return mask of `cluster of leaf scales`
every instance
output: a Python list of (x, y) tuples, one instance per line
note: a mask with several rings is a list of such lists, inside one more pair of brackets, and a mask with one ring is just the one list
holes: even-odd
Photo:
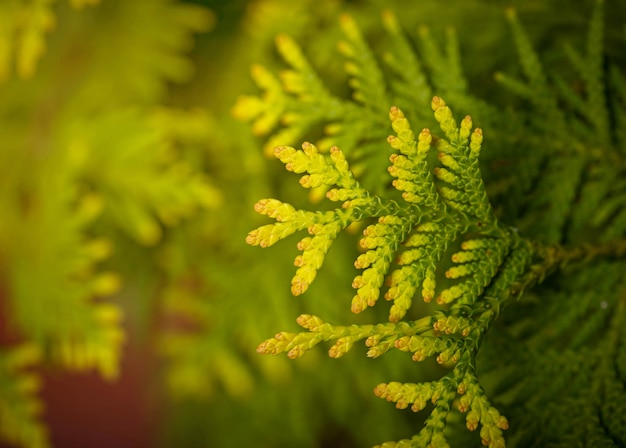
[[(623, 340), (623, 284), (614, 284), (623, 263), (616, 261), (593, 269), (579, 268), (541, 289), (542, 301), (526, 301), (512, 322), (510, 317), (493, 329), (487, 345), (482, 338), (506, 305), (555, 269), (600, 256), (621, 257), (626, 253), (624, 217), (623, 151), (625, 140), (620, 125), (626, 116), (626, 84), (619, 68), (607, 66), (604, 54), (604, 3), (596, 0), (584, 55), (568, 45), (565, 52), (580, 80), (579, 84), (553, 73), (549, 77), (513, 9), (507, 12), (525, 81), (497, 73), (496, 80), (528, 102), (528, 110), (514, 111), (507, 123), (498, 120), (499, 111), (465, 94), (452, 34), (445, 58), (423, 28), (420, 33), (423, 54), (437, 91), (480, 110), (491, 120), (499, 147), (498, 169), (489, 173), (490, 193), (499, 215), (516, 221), (521, 233), (547, 243), (570, 243), (574, 248), (541, 245), (519, 237), (517, 229), (499, 225), (487, 199), (477, 163), (482, 134), (466, 117), (458, 127), (446, 106), (436, 97), (431, 104), (443, 135), (438, 137), (425, 130), (415, 135), (397, 108), (390, 113), (395, 134), (387, 139), (394, 151), (389, 169), (398, 196), (382, 188), (363, 188), (352, 173), (361, 173), (361, 165), (350, 171), (341, 151), (333, 147), (329, 157), (323, 154), (332, 139), (354, 160), (376, 166), (378, 158), (362, 148), (376, 148), (375, 155), (383, 154), (376, 142), (380, 122), (375, 118), (382, 105), (399, 104), (421, 122), (421, 96), (432, 91), (419, 61), (391, 13), (385, 16), (385, 26), (393, 41), (385, 59), (393, 75), (388, 87), (354, 22), (344, 17), (341, 23), (346, 39), (340, 48), (346, 59), (355, 103), (332, 98), (295, 44), (287, 38), (278, 39), (281, 52), (293, 69), (285, 74), (282, 86), (265, 71), (254, 76), (266, 94), (262, 100), (243, 99), (236, 110), (244, 118), (256, 118), (256, 130), (267, 134), (280, 119), (286, 128), (273, 135), (269, 145), (303, 135), (313, 123), (330, 122), (318, 147), (306, 143), (301, 151), (285, 146), (274, 150), (293, 172), (303, 173), (302, 186), (321, 188), (329, 199), (343, 204), (330, 212), (306, 212), (274, 200), (260, 201), (256, 209), (279, 221), (250, 233), (248, 243), (266, 246), (304, 228), (311, 234), (300, 242), (292, 292), (301, 295), (312, 282), (337, 234), (353, 222), (367, 221), (361, 244), (363, 251), (354, 264), (363, 272), (354, 279), (353, 311), (360, 312), (376, 303), (381, 295), (392, 302), (388, 322), (368, 325), (336, 326), (309, 315), (301, 315), (297, 322), (309, 331), (297, 334), (281, 332), (258, 347), (262, 353), (286, 352), (294, 359), (322, 341), (333, 342), (328, 354), (338, 358), (362, 339), (374, 358), (394, 349), (410, 352), (417, 362), (432, 356), (452, 370), (440, 380), (421, 384), (388, 383), (377, 386), (376, 394), (396, 403), (399, 408), (424, 409), (428, 401), (435, 403), (424, 429), (412, 439), (381, 446), (446, 446), (443, 429), (453, 406), (466, 413), (465, 424), (471, 431), (481, 425), (482, 442), (495, 447), (504, 443), (502, 432), (508, 423), (488, 402), (475, 370), (477, 349), (487, 347), (484, 367), (496, 371), (500, 408), (515, 420), (511, 430), (513, 443), (541, 446), (552, 443), (567, 446), (584, 440), (592, 446), (620, 445), (626, 439), (611, 411), (622, 408), (624, 371)], [(440, 305), (432, 314), (413, 320), (413, 299), (419, 295), (427, 302), (433, 299)], [(427, 154), (432, 146), (437, 149), (438, 165)]]
[[(376, 193), (386, 188), (386, 178), (380, 175), (379, 167), (385, 163), (386, 152), (379, 150), (381, 141), (387, 134), (386, 113), (392, 105), (397, 105), (405, 111), (415, 124), (426, 126), (433, 123), (432, 115), (427, 112), (427, 106), (434, 93), (466, 104), (470, 98), (466, 91), (466, 82), (461, 75), (457, 42), (454, 32), (450, 31), (445, 51), (441, 50), (425, 27), (419, 31), (424, 55), (423, 63), (418, 57), (394, 14), (387, 10), (383, 22), (391, 43), (384, 57), (385, 68), (389, 69), (393, 76), (387, 76), (354, 19), (348, 15), (341, 15), (340, 26), (344, 36), (337, 47), (345, 60), (345, 70), (349, 77), (348, 82), (353, 91), (352, 100), (335, 95), (323, 81), (296, 42), (284, 34), (275, 39), (278, 51), (289, 67), (277, 77), (261, 65), (253, 66), (252, 77), (263, 93), (258, 96), (240, 96), (233, 111), (237, 118), (252, 122), (252, 130), (257, 135), (270, 135), (263, 149), (270, 156), (275, 145), (294, 145), (311, 136), (317, 128), (324, 127), (324, 135), (315, 145), (324, 152), (335, 144), (351, 157), (353, 171)], [(427, 68), (437, 74), (430, 85), (426, 72)]]
[[(376, 395), (396, 403), (398, 408), (424, 409), (429, 400), (435, 404), (425, 427), (411, 443), (431, 443), (441, 447), (444, 442), (443, 428), (455, 400), (460, 396), (456, 409), (466, 413), (467, 426), (471, 431), (481, 426), (481, 439), (490, 446), (503, 446), (502, 430), (508, 426), (506, 419), (490, 404), (475, 372), (475, 357), (483, 335), (498, 312), (502, 300), (511, 295), (511, 286), (521, 278), (531, 260), (532, 250), (515, 232), (500, 224), (493, 214), (482, 183), (478, 162), (483, 136), (480, 128), (474, 128), (469, 115), (458, 124), (442, 98), (433, 97), (432, 108), (443, 135), (435, 136), (426, 128), (416, 135), (402, 111), (393, 106), (389, 114), (395, 134), (386, 139), (393, 150), (388, 170), (394, 179), (392, 184), (400, 194), (376, 195), (361, 186), (349, 168), (345, 155), (335, 146), (327, 156), (310, 143), (303, 144), (301, 150), (280, 146), (273, 151), (290, 172), (301, 174), (300, 183), (305, 188), (326, 186), (328, 200), (342, 203), (340, 207), (324, 212), (298, 210), (289, 204), (273, 199), (264, 199), (255, 204), (256, 211), (276, 220), (249, 233), (247, 240), (249, 244), (267, 247), (292, 234), (306, 229), (309, 235), (298, 242), (297, 271), (292, 280), (292, 292), (296, 295), (304, 293), (313, 281), (338, 233), (355, 222), (377, 220), (365, 227), (360, 243), (362, 251), (354, 263), (362, 272), (353, 279), (355, 291), (351, 306), (352, 312), (359, 313), (374, 305), (381, 296), (392, 303), (388, 323), (365, 325), (337, 326), (326, 323), (316, 316), (301, 315), (297, 322), (309, 332), (297, 333), (281, 332), (259, 346), (258, 352), (275, 354), (285, 352), (293, 359), (301, 356), (320, 342), (331, 341), (330, 356), (339, 358), (361, 339), (369, 347), (368, 356), (377, 357), (392, 349), (409, 352), (417, 362), (434, 356), (440, 364), (450, 367), (451, 371), (438, 381), (418, 384), (387, 383), (376, 387)], [(440, 307), (432, 314), (415, 320), (405, 319), (417, 295), (429, 303), (433, 298)], [(452, 266), (445, 270), (446, 283), (438, 286), (437, 275), (446, 256), (451, 256)], [(439, 164), (432, 168), (428, 155), (435, 147)], [(461, 249), (450, 254), (453, 244), (459, 244)]]

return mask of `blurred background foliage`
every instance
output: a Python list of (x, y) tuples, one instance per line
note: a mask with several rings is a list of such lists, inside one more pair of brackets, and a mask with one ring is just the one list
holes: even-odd
[[(308, 0), (150, 1), (102, 0), (2, 0), (0, 6), (0, 292), (2, 349), (0, 353), (0, 441), (17, 447), (76, 446), (292, 447), (365, 446), (415, 433), (421, 422), (373, 397), (373, 387), (383, 380), (414, 381), (430, 377), (437, 365), (418, 365), (394, 352), (375, 360), (364, 357), (365, 349), (356, 349), (338, 362), (319, 350), (297, 361), (256, 355), (256, 345), (280, 329), (296, 329), (295, 317), (306, 310), (330, 321), (346, 322), (350, 293), (357, 237), (340, 240), (311, 291), (304, 298), (293, 298), (288, 291), (295, 248), (285, 244), (261, 252), (244, 244), (245, 233), (262, 223), (251, 207), (260, 197), (280, 197), (294, 203), (307, 201), (280, 166), (263, 156), (264, 138), (233, 117), (231, 110), (239, 95), (257, 93), (250, 76), (250, 66), (258, 62), (275, 71), (285, 68), (273, 45), (276, 34), (285, 33), (295, 38), (336, 94), (349, 97), (342, 58), (335, 48), (340, 36), (338, 17), (345, 12), (352, 14), (375, 50), (382, 44), (381, 12), (392, 8), (412, 39), (423, 24), (442, 42), (447, 27), (456, 27), (470, 93), (496, 104), (517, 104), (493, 82), (494, 71), (519, 72), (504, 14), (505, 6), (515, 6), (538, 49), (550, 45), (544, 59), (559, 66), (558, 47), (563, 39), (583, 41), (588, 4), (575, 7), (569, 1), (482, 0), (437, 2)], [(86, 394), (75, 414), (67, 410), (76, 394)], [(64, 415), (88, 415), (80, 423), (64, 421)], [(619, 47), (606, 47), (619, 60)], [(608, 21), (619, 21), (619, 14), (607, 14)], [(387, 310), (371, 310), (384, 320)], [(85, 386), (80, 379), (91, 375), (94, 380)], [(368, 318), (354, 315), (353, 323)]]

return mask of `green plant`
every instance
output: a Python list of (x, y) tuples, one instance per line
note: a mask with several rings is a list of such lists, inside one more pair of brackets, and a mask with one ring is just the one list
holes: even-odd
[[(623, 443), (619, 417), (623, 414), (623, 257), (618, 253), (624, 233), (623, 181), (624, 113), (623, 5), (618, 1), (446, 0), (298, 0), (2, 0), (0, 10), (0, 443), (18, 447), (85, 446), (357, 447), (414, 435), (434, 410), (441, 415), (444, 398), (417, 413), (393, 411), (385, 401), (371, 397), (376, 384), (379, 392), (442, 389), (463, 376), (443, 433), (451, 446), (480, 445), (479, 433), (465, 430), (472, 408), (496, 408), (508, 421), (492, 418), (480, 429), (501, 431), (509, 446), (570, 446)], [(268, 201), (261, 208), (293, 217), (281, 228), (321, 219), (303, 244), (295, 291), (304, 290), (324, 256), (314, 283), (295, 301), (285, 277), (297, 247), (280, 243), (262, 251), (246, 244), (242, 235), (268, 221), (251, 207), (260, 198), (279, 198), (294, 208)], [(283, 356), (259, 356), (254, 348), (278, 328), (307, 345), (329, 338), (295, 361)], [(291, 166), (323, 169), (305, 179), (306, 189), (293, 187), (293, 176), (271, 158), (276, 146), (297, 148), (307, 139), (315, 145), (280, 152)], [(391, 302), (369, 306), (386, 263), (394, 285), (378, 288)], [(416, 364), (410, 352), (421, 339), (440, 351)], [(350, 313), (351, 281), (359, 275), (356, 307), (368, 305), (361, 313)], [(262, 95), (236, 98), (255, 89), (246, 69), (251, 64)], [(485, 250), (499, 257), (456, 263)], [(443, 97), (458, 119), (453, 127), (443, 101), (431, 102)], [(328, 343), (334, 356), (351, 349), (336, 361), (319, 349)], [(299, 321), (315, 330), (302, 333), (293, 317), (305, 314)], [(479, 157), (474, 153), (480, 138), (475, 125), (485, 131)], [(494, 248), (462, 249), (467, 241)], [(456, 410), (473, 395), (465, 414)]]
[[(307, 211), (273, 198), (257, 201), (254, 210), (277, 221), (249, 232), (246, 242), (266, 248), (299, 231), (309, 231), (299, 243), (291, 289), (294, 295), (304, 294), (316, 277), (340, 232), (365, 225), (354, 267), (361, 271), (353, 280), (352, 312), (362, 313), (382, 296), (392, 303), (387, 322), (370, 313), (364, 323), (336, 326), (313, 314), (301, 314), (297, 321), (307, 332), (281, 332), (259, 345), (258, 352), (299, 358), (321, 342), (332, 342), (328, 355), (340, 358), (359, 341), (365, 341), (368, 357), (377, 358), (392, 350), (409, 351), (416, 362), (434, 357), (443, 368), (436, 379), (418, 382), (390, 382), (377, 385), (375, 394), (403, 408), (429, 413), (424, 426), (413, 438), (379, 445), (385, 447), (463, 445), (471, 442), (459, 427), (462, 420), (470, 431), (480, 428), (481, 443), (493, 447), (505, 446), (505, 429), (519, 446), (622, 446), (626, 441), (623, 422), (626, 377), (625, 286), (619, 275), (626, 255), (623, 127), (626, 93), (623, 74), (616, 65), (604, 63), (604, 2), (595, 2), (584, 54), (567, 45), (565, 51), (578, 79), (554, 71), (548, 76), (512, 8), (507, 12), (525, 80), (498, 73), (497, 80), (525, 101), (525, 107), (509, 109), (472, 97), (463, 75), (454, 33), (450, 31), (445, 51), (440, 50), (426, 28), (420, 31), (422, 59), (418, 58), (393, 15), (387, 12), (383, 21), (390, 38), (383, 71), (353, 19), (346, 15), (340, 20), (345, 39), (340, 45), (354, 100), (345, 100), (331, 93), (293, 40), (283, 35), (276, 40), (279, 51), (290, 67), (278, 79), (258, 65), (252, 72), (264, 95), (242, 98), (234, 109), (241, 118), (252, 120), (258, 133), (272, 133), (267, 145), (288, 170), (301, 175), (300, 185), (342, 206)], [(465, 112), (476, 109), (477, 123), (484, 122), (487, 162), (479, 162), (484, 133), (469, 115), (458, 122), (440, 96), (432, 97), (431, 106), (438, 131), (434, 132), (425, 106), (434, 91)], [(303, 143), (302, 150), (275, 144), (296, 141), (324, 126), (325, 133), (317, 144)], [(384, 146), (387, 113), (394, 133)], [(379, 174), (386, 158), (390, 177)], [(460, 420), (453, 409), (466, 415)]]
[[(183, 53), (192, 34), (210, 27), (212, 15), (200, 7), (163, 1), (144, 3), (111, 2), (78, 12), (79, 7), (98, 1), (30, 2), (17, 0), (0, 4), (0, 75), (2, 136), (0, 161), (3, 171), (0, 187), (0, 301), (3, 315), (0, 356), (0, 439), (16, 446), (43, 447), (51, 445), (40, 393), (43, 384), (41, 369), (52, 367), (65, 372), (95, 372), (111, 383), (120, 377), (122, 355), (127, 337), (129, 308), (114, 297), (126, 280), (131, 284), (139, 272), (135, 265), (114, 260), (122, 254), (157, 246), (168, 232), (182, 221), (219, 204), (220, 193), (190, 159), (203, 135), (192, 128), (198, 114), (165, 106), (162, 101), (167, 82), (182, 81), (190, 75), (190, 65)], [(117, 38), (126, 40), (114, 53), (120, 69), (111, 72), (111, 50)], [(51, 31), (57, 16), (63, 21), (46, 52), (47, 32)], [(168, 28), (167, 37), (152, 30)]]

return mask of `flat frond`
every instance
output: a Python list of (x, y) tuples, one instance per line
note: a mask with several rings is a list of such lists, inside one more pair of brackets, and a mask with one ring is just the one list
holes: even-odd
[[(401, 110), (392, 107), (390, 116), (395, 134), (387, 140), (396, 152), (390, 157), (393, 186), (402, 193), (402, 201), (374, 194), (363, 188), (350, 170), (342, 152), (335, 148), (330, 157), (319, 153), (315, 145), (304, 143), (301, 151), (290, 147), (277, 147), (274, 152), (288, 170), (304, 175), (299, 182), (305, 187), (324, 185), (331, 187), (326, 196), (333, 201), (343, 201), (342, 209), (321, 213), (305, 212), (274, 199), (261, 200), (255, 208), (278, 222), (253, 230), (247, 237), (248, 243), (262, 246), (272, 244), (294, 232), (307, 228), (310, 235), (297, 244), (303, 254), (296, 257), (297, 272), (292, 282), (292, 292), (298, 296), (311, 284), (337, 234), (351, 223), (370, 218), (379, 219), (365, 228), (360, 244), (364, 250), (354, 265), (363, 271), (352, 281), (356, 291), (351, 307), (353, 312), (359, 313), (376, 304), (387, 278), (385, 299), (393, 301), (388, 324), (343, 327), (324, 323), (318, 317), (303, 315), (298, 322), (310, 332), (299, 333), (282, 332), (260, 345), (259, 352), (275, 354), (285, 352), (292, 358), (299, 357), (321, 342), (334, 341), (329, 353), (333, 357), (340, 357), (357, 341), (365, 338), (369, 356), (378, 357), (392, 348), (411, 353), (416, 362), (435, 356), (438, 363), (455, 369), (438, 384), (446, 386), (432, 400), (435, 405), (422, 432), (416, 438), (425, 443), (444, 437), (442, 430), (462, 379), (476, 354), (477, 345), (504, 303), (519, 296), (526, 287), (541, 280), (545, 273), (563, 260), (546, 248), (544, 263), (528, 274), (532, 245), (522, 242), (515, 232), (499, 224), (488, 201), (477, 162), (483, 139), (480, 129), (472, 129), (471, 117), (466, 117), (458, 127), (450, 110), (442, 99), (434, 96), (431, 107), (445, 137), (436, 137), (440, 166), (433, 177), (427, 155), (433, 144), (433, 136), (425, 128), (417, 138)], [(476, 414), (488, 413), (491, 419), (480, 417), (481, 438), (493, 446), (503, 446), (502, 430), (507, 426), (506, 421), (489, 403), (475, 375), (472, 389), (479, 398), (469, 406), (468, 421), (473, 422)], [(389, 386), (380, 386), (377, 394), (395, 400), (400, 408), (411, 404), (418, 410), (423, 408), (424, 400), (415, 398), (427, 385), (398, 385), (400, 392), (389, 395)], [(437, 303), (443, 308), (435, 314), (415, 321), (405, 318), (411, 311), (413, 297), (419, 294), (429, 303), (438, 289)], [(453, 266), (445, 270), (445, 276), (455, 283), (444, 288), (437, 287), (436, 280), (447, 246), (460, 243), (461, 251), (452, 255)], [(570, 257), (583, 256), (577, 252)]]
[[(336, 237), (354, 223), (363, 222), (350, 307), (362, 319), (370, 319), (383, 296), (389, 303), (388, 322), (347, 326), (327, 323), (315, 316), (303, 315), (297, 321), (307, 332), (281, 332), (260, 345), (259, 352), (300, 357), (320, 343), (332, 343), (328, 355), (338, 358), (364, 339), (368, 357), (379, 357), (394, 349), (408, 354), (415, 361), (435, 360), (442, 368), (439, 377), (420, 383), (393, 381), (377, 385), (375, 394), (401, 408), (426, 413), (424, 428), (411, 438), (385, 443), (379, 447), (450, 446), (451, 424), (477, 431), (484, 446), (505, 447), (505, 430), (518, 446), (540, 446), (579, 441), (598, 446), (622, 440), (623, 432), (610, 412), (622, 409), (623, 389), (615, 385), (625, 377), (626, 364), (619, 348), (623, 343), (624, 285), (618, 272), (624, 265), (619, 259), (626, 254), (624, 197), (624, 164), (620, 157), (623, 134), (611, 124), (626, 122), (626, 86), (620, 71), (605, 72), (604, 2), (597, 1), (592, 12), (585, 50), (565, 49), (575, 75), (552, 76), (512, 8), (507, 13), (521, 66), (522, 78), (501, 74), (496, 78), (526, 102), (527, 108), (497, 109), (468, 96), (455, 33), (449, 30), (447, 44), (441, 48), (426, 28), (420, 28), (419, 58), (391, 12), (382, 17), (393, 47), (383, 56), (390, 74), (380, 71), (372, 51), (352, 19), (341, 19), (347, 41), (339, 47), (349, 60), (346, 66), (355, 102), (342, 101), (343, 116), (316, 121), (327, 125), (324, 148), (353, 134), (345, 153), (333, 149), (329, 155), (306, 143), (301, 151), (281, 146), (275, 151), (288, 170), (303, 175), (299, 183), (306, 188), (327, 188), (327, 198), (342, 205), (328, 212), (303, 211), (271, 198), (256, 209), (277, 221), (249, 233), (248, 243), (264, 246), (307, 228), (310, 235), (300, 241), (292, 292), (297, 295), (310, 286)], [(393, 134), (386, 139), (391, 149), (387, 171), (392, 181), (381, 176), (376, 184), (365, 180), (362, 162), (367, 164), (371, 175), (382, 152), (378, 140), (382, 128), (364, 129), (379, 124), (382, 106), (390, 103), (412, 108), (408, 112), (393, 106), (389, 113)], [(430, 117), (419, 107), (427, 92), (444, 92), (456, 111), (473, 105), (488, 116), (485, 134), (468, 115), (459, 121), (441, 96), (432, 96)], [(497, 173), (485, 181), (480, 162), (484, 139), (492, 150), (487, 166)], [(333, 165), (336, 154), (341, 154), (343, 172)], [(310, 89), (325, 97), (327, 91), (313, 83)], [(613, 84), (622, 85), (622, 93), (610, 96)], [(514, 218), (517, 228), (502, 223)], [(559, 269), (562, 280), (551, 277)], [(546, 416), (545, 426), (537, 417)]]

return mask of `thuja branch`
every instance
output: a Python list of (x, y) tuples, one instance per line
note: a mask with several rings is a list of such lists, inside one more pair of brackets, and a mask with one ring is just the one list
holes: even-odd
[[(301, 150), (286, 146), (277, 147), (274, 152), (288, 170), (302, 175), (299, 183), (306, 188), (325, 187), (328, 200), (342, 204), (333, 210), (321, 212), (300, 210), (276, 199), (263, 199), (254, 206), (258, 212), (276, 220), (249, 233), (247, 240), (249, 244), (267, 247), (296, 232), (305, 230), (309, 233), (296, 245), (303, 252), (294, 259), (297, 270), (292, 280), (293, 295), (304, 294), (314, 280), (338, 234), (352, 223), (375, 219), (364, 229), (360, 244), (362, 251), (353, 264), (362, 272), (352, 280), (356, 292), (351, 301), (351, 310), (357, 314), (376, 304), (382, 295), (390, 303), (389, 322), (347, 326), (328, 324), (317, 316), (301, 315), (297, 323), (307, 331), (300, 333), (281, 332), (259, 345), (258, 352), (269, 354), (287, 353), (290, 358), (300, 357), (320, 343), (330, 342), (329, 356), (338, 358), (351, 349), (356, 342), (364, 340), (370, 357), (378, 357), (393, 349), (410, 353), (414, 361), (422, 361), (431, 357), (452, 370), (436, 382), (413, 384), (387, 383), (376, 387), (376, 395), (396, 403), (396, 407), (421, 411), (429, 399), (435, 404), (423, 430), (409, 441), (399, 442), (399, 446), (445, 445), (444, 427), (453, 406), (466, 415), (466, 427), (473, 431), (479, 427), (483, 443), (493, 447), (505, 446), (502, 431), (509, 427), (506, 419), (490, 404), (476, 374), (476, 357), (487, 330), (504, 307), (556, 269), (601, 256), (623, 256), (626, 252), (626, 240), (611, 244), (570, 248), (543, 245), (524, 239), (514, 228), (501, 224), (495, 216), (485, 190), (478, 160), (483, 141), (483, 130), (474, 127), (471, 117), (467, 116), (458, 124), (446, 102), (434, 96), (431, 106), (440, 129), (439, 136), (428, 129), (415, 133), (401, 110), (392, 106), (389, 115), (394, 133), (386, 140), (393, 150), (388, 170), (393, 178), (394, 193), (379, 196), (360, 185), (341, 149), (333, 147), (327, 156), (311, 143), (304, 143)], [(431, 315), (412, 320), (405, 318), (419, 296), (426, 302), (434, 300), (439, 305)], [(452, 265), (444, 261), (451, 247), (461, 247), (451, 257)], [(434, 167), (429, 154), (434, 148), (438, 161)]]

